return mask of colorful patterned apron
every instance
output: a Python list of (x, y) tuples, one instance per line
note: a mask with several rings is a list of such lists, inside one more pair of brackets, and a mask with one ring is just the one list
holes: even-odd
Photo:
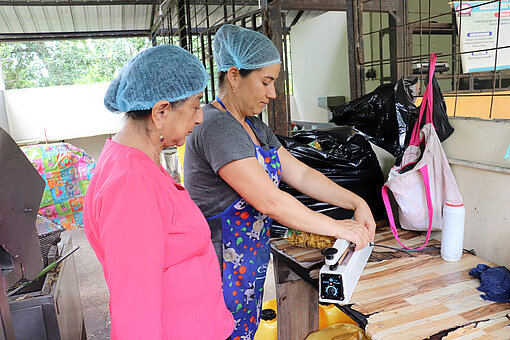
[[(235, 329), (231, 336), (232, 340), (248, 340), (253, 338), (258, 327), (263, 297), (263, 290), (270, 253), (269, 238), (272, 219), (259, 212), (241, 198), (218, 215), (208, 218), (213, 236), (213, 244), (216, 234), (216, 240), (221, 235), (221, 249), (223, 288), (223, 293), (227, 307), (233, 314), (235, 321)], [(254, 143), (257, 159), (277, 187), (281, 177), (281, 166), (277, 152), (274, 147), (267, 151)], [(261, 134), (250, 122), (246, 120), (261, 142)], [(230, 113), (219, 98), (216, 99), (226, 111)], [(221, 228), (219, 223), (210, 223), (214, 220), (221, 223)]]

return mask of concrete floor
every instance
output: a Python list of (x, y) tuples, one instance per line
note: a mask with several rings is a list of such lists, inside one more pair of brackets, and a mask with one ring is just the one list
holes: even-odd
[[(102, 268), (85, 236), (83, 229), (73, 229), (65, 232), (71, 234), (73, 245), (80, 245), (80, 249), (74, 254), (84, 317), (88, 339), (109, 339), (110, 327), (109, 306), (108, 308), (109, 293), (105, 281)], [(268, 275), (266, 281), (265, 288), (264, 301), (274, 299), (275, 297), (275, 287), (272, 261), (270, 261), (268, 268)]]
[(110, 320), (108, 303), (109, 297), (108, 289), (106, 285), (102, 268), (85, 236), (83, 229), (75, 229), (64, 232), (71, 234), (72, 241), (73, 245), (79, 245), (80, 249), (74, 254), (82, 305), (87, 333), (88, 339), (109, 339), (110, 327)]

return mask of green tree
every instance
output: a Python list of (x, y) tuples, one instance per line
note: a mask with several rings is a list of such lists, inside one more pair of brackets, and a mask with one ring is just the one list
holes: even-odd
[(124, 38), (122, 39), (100, 39), (55, 41), (20, 43), (10, 43), (0, 44), (0, 55), (6, 89), (38, 87), (64, 85), (81, 84), (111, 81), (124, 64), (141, 50), (150, 47), (150, 41), (146, 38)]
[(130, 59), (139, 52), (144, 49), (150, 47), (150, 43), (148, 39), (139, 38), (137, 39), (122, 39), (94, 40), (89, 43), (90, 53), (89, 55), (90, 61), (93, 66), (84, 76), (76, 80), (76, 83), (88, 83), (109, 81), (113, 79), (118, 72), (126, 63)]
[(38, 79), (43, 78), (41, 61), (39, 60), (35, 51), (36, 48), (35, 43), (25, 43), (21, 44), (4, 44), (0, 45), (0, 55), (2, 63), (2, 69), (6, 87), (7, 89), (16, 88), (34, 87), (38, 86)]

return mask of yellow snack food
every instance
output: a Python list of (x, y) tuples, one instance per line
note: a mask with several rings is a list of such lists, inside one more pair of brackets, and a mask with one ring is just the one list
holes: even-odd
[(297, 230), (289, 229), (285, 235), (285, 240), (292, 244), (303, 247), (311, 248), (324, 249), (333, 246), (336, 239), (334, 237), (319, 235), (311, 233), (298, 231)]

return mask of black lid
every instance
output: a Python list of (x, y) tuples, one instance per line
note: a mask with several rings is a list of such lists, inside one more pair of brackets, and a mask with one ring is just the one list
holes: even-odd
[(265, 321), (270, 321), (275, 319), (276, 317), (276, 312), (272, 309), (263, 309), (261, 312), (261, 319)]

